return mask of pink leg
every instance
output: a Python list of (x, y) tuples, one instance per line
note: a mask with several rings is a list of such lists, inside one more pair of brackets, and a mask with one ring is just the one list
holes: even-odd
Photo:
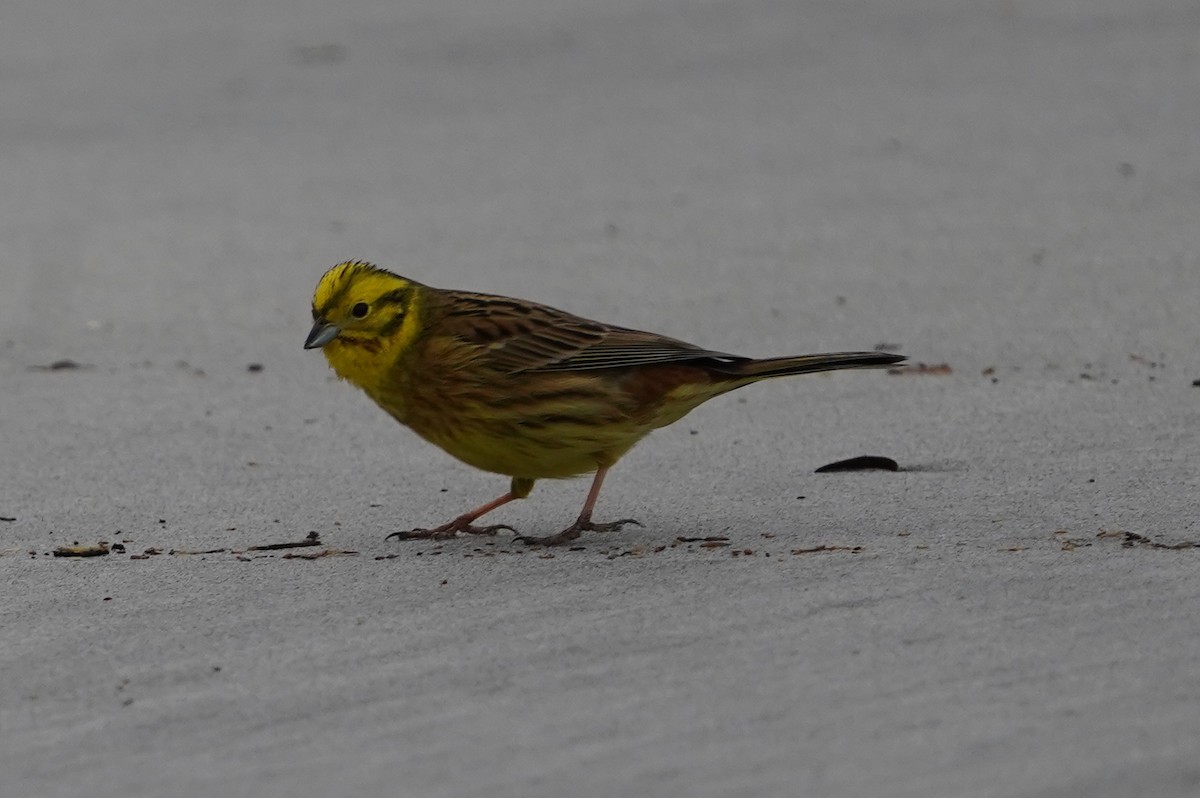
[(554, 546), (566, 543), (579, 537), (582, 531), (616, 531), (628, 524), (642, 525), (634, 519), (625, 519), (599, 524), (592, 521), (591, 516), (609, 466), (598, 468), (580, 514), (572, 525), (558, 534), (543, 537), (525, 536), (518, 536), (517, 540), (530, 545)]
[(446, 539), (455, 537), (460, 533), (479, 535), (494, 535), (501, 529), (515, 531), (512, 527), (502, 524), (479, 527), (471, 525), (476, 519), (518, 498), (524, 498), (511, 490), (503, 495), (485, 504), (459, 516), (447, 523), (432, 529), (416, 529), (409, 531), (391, 533), (384, 540), (394, 537), (400, 540), (423, 539)]

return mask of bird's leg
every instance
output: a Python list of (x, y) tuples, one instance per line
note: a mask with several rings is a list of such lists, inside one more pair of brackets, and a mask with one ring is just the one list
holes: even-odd
[(436, 540), (454, 538), (460, 533), (482, 535), (494, 535), (501, 529), (516, 531), (512, 527), (502, 524), (479, 527), (473, 526), (472, 522), (489, 512), (517, 498), (511, 491), (485, 504), (459, 516), (440, 526), (427, 529), (423, 528), (394, 532), (386, 536), (385, 540), (395, 537), (399, 540), (428, 539)]
[(636, 519), (625, 519), (604, 523), (596, 523), (591, 520), (593, 509), (609, 467), (605, 466), (598, 469), (580, 514), (573, 524), (559, 533), (545, 537), (525, 536), (517, 536), (517, 540), (528, 545), (552, 546), (561, 545), (578, 538), (583, 531), (595, 531), (599, 532), (616, 531), (628, 524), (641, 525)]
[(425, 539), (439, 540), (453, 538), (461, 533), (475, 535), (494, 535), (502, 528), (515, 532), (513, 527), (503, 524), (499, 524), (480, 527), (473, 526), (472, 522), (495, 509), (517, 499), (521, 499), (528, 495), (533, 485), (533, 480), (514, 477), (509, 491), (499, 497), (455, 518), (443, 525), (430, 529), (419, 528), (408, 531), (394, 532), (386, 536), (385, 540), (395, 537), (400, 540)]

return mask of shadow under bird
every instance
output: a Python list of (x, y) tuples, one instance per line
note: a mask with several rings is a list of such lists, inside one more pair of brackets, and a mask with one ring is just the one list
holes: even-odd
[(344, 262), (329, 269), (319, 281), (313, 299), (314, 323), (304, 348), (321, 348), (337, 376), (359, 387), (386, 412), (430, 442), (471, 466), (512, 477), (508, 492), (437, 527), (392, 533), (402, 539), (442, 539), (464, 534), (494, 534), (508, 525), (474, 526), (479, 517), (530, 492), (536, 480), (595, 474), (578, 519), (560, 533), (542, 537), (518, 536), (526, 544), (555, 545), (572, 541), (584, 531), (608, 531), (636, 521), (593, 522), (592, 512), (607, 471), (647, 433), (676, 421), (707, 400), (762, 379), (840, 369), (886, 367), (906, 358), (886, 352), (846, 352), (757, 359), (704, 349), (669, 337), (589, 320), (554, 308), (521, 299), (430, 287), (363, 262)]

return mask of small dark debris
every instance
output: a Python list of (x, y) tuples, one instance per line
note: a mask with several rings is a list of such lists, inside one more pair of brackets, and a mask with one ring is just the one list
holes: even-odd
[(791, 551), (792, 555), (801, 555), (817, 553), (822, 553), (838, 551), (847, 551), (853, 553), (859, 553), (863, 550), (863, 546), (852, 546), (830, 545), (822, 544), (814, 547), (794, 549)]
[(113, 553), (126, 553), (126, 548), (123, 543), (117, 543), (112, 544), (111, 549)]
[(887, 374), (894, 375), (941, 376), (949, 375), (953, 373), (952, 367), (946, 362), (935, 364), (929, 364), (922, 362), (892, 367), (887, 370)]
[(76, 544), (68, 546), (62, 546), (54, 549), (52, 553), (54, 557), (91, 557), (108, 555), (110, 551), (109, 546), (105, 543), (100, 542), (93, 544)]
[(893, 459), (881, 456), (859, 456), (823, 465), (816, 469), (814, 473), (825, 473), (845, 471), (873, 470), (900, 471), (898, 463)]
[(725, 536), (691, 537), (678, 536), (675, 540), (678, 543), (703, 543), (726, 542), (730, 539)]
[(304, 540), (295, 542), (257, 545), (248, 547), (246, 551), (267, 551), (296, 548), (315, 546), (321, 545), (318, 532), (311, 531)]
[(17, 519), (14, 517), (0, 516), (0, 522), (15, 522)]
[(1102, 531), (1096, 537), (1120, 537), (1124, 548), (1130, 548), (1137, 547), (1170, 550), (1182, 550), (1200, 547), (1200, 543), (1189, 541), (1184, 541), (1172, 544), (1162, 543), (1140, 534), (1126, 531)]
[(77, 362), (70, 359), (61, 359), (46, 365), (33, 365), (28, 368), (32, 371), (57, 371), (87, 369), (91, 367)]
[[(1192, 381), (1191, 385), (1194, 387), (1200, 387), (1200, 379), (1196, 379)], [(6, 520), (10, 520), (8, 519), (3, 519)]]
[(263, 364), (259, 363), (249, 363), (246, 368), (247, 372), (254, 373), (259, 373), (263, 371)]
[(294, 559), (313, 560), (337, 556), (356, 556), (359, 552), (348, 550), (326, 549), (319, 552), (307, 553), (289, 553), (282, 555), (282, 559), (290, 560)]

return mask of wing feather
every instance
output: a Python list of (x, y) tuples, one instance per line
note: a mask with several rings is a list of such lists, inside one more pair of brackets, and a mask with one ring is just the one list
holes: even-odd
[(478, 357), (494, 368), (507, 373), (608, 369), (712, 359), (728, 362), (741, 361), (745, 358), (704, 349), (669, 337), (595, 322), (548, 306), (501, 297), (463, 292), (445, 292), (448, 301), (445, 308), (446, 330), (462, 341), (479, 347)]

